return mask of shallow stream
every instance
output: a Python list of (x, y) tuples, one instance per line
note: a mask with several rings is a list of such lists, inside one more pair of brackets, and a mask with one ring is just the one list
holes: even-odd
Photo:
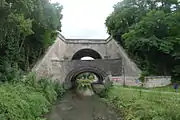
[(87, 96), (78, 95), (78, 94), (71, 92), (69, 92), (65, 94), (65, 96), (54, 105), (50, 113), (49, 113), (44, 117), (47, 118), (49, 120), (121, 120), (114, 111), (109, 108), (97, 95)]

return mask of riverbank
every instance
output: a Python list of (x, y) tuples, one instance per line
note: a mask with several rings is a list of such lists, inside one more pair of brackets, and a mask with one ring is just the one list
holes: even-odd
[(0, 101), (0, 119), (3, 120), (44, 120), (44, 118), (42, 118), (43, 114), (47, 113), (49, 110), (49, 108), (56, 100), (58, 96), (62, 96), (63, 92), (63, 91), (62, 87), (52, 82), (47, 79), (40, 79), (37, 83), (37, 80), (34, 74), (30, 74), (24, 78), (20, 80), (15, 82), (1, 83), (0, 88), (0, 96), (1, 94)]
[(159, 120), (179, 120), (180, 118), (180, 112), (179, 114), (180, 108), (180, 98), (179, 94), (165, 94), (161, 92), (153, 92), (149, 91), (149, 92), (138, 90), (140, 89), (131, 89), (125, 88), (118, 86), (113, 86), (108, 93), (108, 98), (105, 99), (108, 101), (108, 104), (118, 111), (118, 112), (124, 116), (123, 120), (130, 120), (134, 119), (143, 120), (150, 120), (154, 119)]
[[(173, 85), (167, 85), (169, 86), (158, 87), (152, 88), (148, 88), (133, 86), (125, 86), (125, 88), (130, 88), (139, 89), (153, 91), (166, 92), (174, 92), (175, 94), (176, 90), (175, 90)], [(180, 90), (177, 92), (180, 93)], [(122, 85), (121, 87), (123, 87)]]

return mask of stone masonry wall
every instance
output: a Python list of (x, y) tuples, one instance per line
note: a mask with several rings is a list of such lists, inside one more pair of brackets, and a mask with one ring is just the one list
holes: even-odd
[[(166, 86), (171, 84), (171, 77), (169, 76), (152, 76), (150, 77), (146, 77), (145, 80), (144, 85), (142, 85), (146, 88), (161, 87)], [(139, 79), (135, 77), (118, 76), (115, 77), (111, 76), (111, 81), (113, 81), (113, 84), (118, 85), (123, 85), (125, 80), (125, 85), (130, 86), (141, 86), (141, 82), (137, 80)]]

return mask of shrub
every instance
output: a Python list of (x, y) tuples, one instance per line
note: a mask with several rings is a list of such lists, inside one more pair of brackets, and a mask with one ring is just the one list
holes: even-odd
[(11, 82), (18, 81), (21, 77), (23, 73), (23, 71), (18, 68), (17, 64), (11, 64), (6, 61), (7, 62), (5, 62), (0, 59), (0, 63), (1, 62), (3, 62), (3, 64), (1, 63), (0, 66), (0, 82)]
[(91, 85), (92, 81), (88, 79), (79, 79), (81, 80), (76, 80), (76, 83), (75, 83), (77, 87), (78, 90), (81, 90), (92, 89)]
[[(113, 81), (110, 81), (109, 77), (106, 77), (104, 80), (104, 84), (103, 85), (104, 87), (99, 88), (102, 90), (95, 89), (95, 87), (93, 87), (97, 94), (97, 91), (99, 91), (98, 94), (100, 97), (104, 98), (108, 97), (108, 93), (110, 89), (111, 88), (113, 83), (111, 82)], [(98, 87), (97, 86), (97, 88), (98, 88)]]
[[(36, 75), (31, 73), (19, 82), (15, 83), (5, 83), (0, 85), (0, 96), (1, 94), (0, 101), (0, 120), (42, 120), (41, 115), (48, 112), (49, 105), (51, 105), (51, 103), (57, 99), (58, 94), (62, 95), (64, 91), (63, 92), (62, 87), (58, 86), (57, 84), (52, 82), (48, 79), (43, 78), (38, 81), (37, 80)], [(60, 91), (55, 91), (57, 90), (62, 90)]]

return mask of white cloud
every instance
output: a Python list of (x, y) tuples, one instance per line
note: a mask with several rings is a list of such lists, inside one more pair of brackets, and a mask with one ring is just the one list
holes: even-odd
[(50, 0), (53, 2), (58, 2), (63, 5), (63, 9), (62, 14), (63, 14), (62, 25), (62, 35), (66, 37), (64, 38), (95, 38), (99, 39), (106, 38), (109, 36), (106, 31), (105, 22), (106, 17), (113, 11), (113, 5), (120, 1), (121, 0)]

